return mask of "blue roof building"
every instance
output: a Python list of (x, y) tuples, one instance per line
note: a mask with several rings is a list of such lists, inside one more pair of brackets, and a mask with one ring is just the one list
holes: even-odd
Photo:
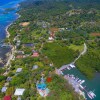
[(45, 83), (41, 83), (43, 84), (37, 84), (37, 88), (43, 90), (45, 90), (47, 86)]

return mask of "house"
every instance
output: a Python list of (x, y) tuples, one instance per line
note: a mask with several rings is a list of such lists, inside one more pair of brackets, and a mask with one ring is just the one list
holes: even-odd
[(37, 88), (43, 90), (45, 90), (47, 85), (44, 83), (40, 84), (37, 84)]
[(17, 40), (16, 46), (19, 46), (21, 42), (20, 40)]
[(55, 37), (55, 33), (59, 31), (61, 29), (57, 28), (50, 28), (49, 34), (50, 34), (49, 38), (48, 39), (49, 41), (53, 41)]
[(7, 88), (8, 87), (3, 87), (1, 90), (1, 92), (6, 92)]
[(33, 70), (37, 69), (38, 67), (38, 65), (34, 65), (32, 69)]
[(42, 76), (40, 83), (38, 81), (36, 85), (38, 93), (43, 97), (45, 97), (49, 94), (50, 90), (47, 88), (46, 82), (45, 84), (45, 80)]
[(18, 73), (22, 71), (22, 68), (17, 68), (16, 72)]
[(53, 67), (53, 63), (50, 63), (49, 66), (52, 67)]
[(23, 55), (17, 55), (16, 58), (19, 59), (24, 58)]
[(23, 95), (23, 94), (25, 90), (26, 89), (21, 88), (17, 88), (15, 91), (14, 95), (16, 96), (20, 96)]
[(13, 79), (11, 77), (7, 77), (6, 81), (11, 81)]
[(34, 47), (34, 44), (32, 43), (26, 43), (22, 45), (24, 46), (22, 47)]
[(49, 37), (48, 39), (49, 41), (53, 41), (55, 39), (53, 37)]
[(17, 51), (17, 54), (22, 55), (24, 54), (24, 51)]
[(42, 90), (38, 89), (39, 94), (43, 97), (49, 96), (48, 95), (50, 91), (47, 87), (45, 90)]
[(11, 100), (11, 96), (6, 96), (2, 99), (5, 100)]
[(39, 57), (39, 53), (37, 52), (33, 52), (32, 58), (33, 57)]

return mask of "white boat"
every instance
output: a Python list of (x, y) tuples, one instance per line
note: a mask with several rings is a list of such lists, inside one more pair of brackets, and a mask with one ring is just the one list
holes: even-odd
[(77, 81), (80, 83), (81, 81), (82, 80)]
[(91, 100), (92, 99), (97, 96), (93, 93), (95, 92), (89, 91), (87, 94)]
[(71, 68), (67, 66), (67, 69), (70, 70)]
[(79, 83), (82, 84), (86, 81), (84, 80), (83, 80)]
[(78, 78), (76, 78), (75, 81), (78, 81)]
[(71, 68), (75, 68), (75, 65), (71, 64), (70, 65)]

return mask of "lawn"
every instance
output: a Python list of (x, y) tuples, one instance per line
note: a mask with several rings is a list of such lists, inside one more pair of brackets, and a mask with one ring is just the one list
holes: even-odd
[(79, 52), (82, 52), (84, 48), (84, 45), (79, 45), (79, 46), (71, 44), (71, 45), (67, 47), (76, 51), (77, 50), (79, 50)]

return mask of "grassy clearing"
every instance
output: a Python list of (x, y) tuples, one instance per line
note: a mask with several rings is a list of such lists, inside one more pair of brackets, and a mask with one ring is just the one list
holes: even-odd
[(74, 50), (74, 51), (79, 50), (77, 51), (82, 52), (84, 48), (84, 45), (79, 45), (79, 46), (71, 44), (72, 45), (68, 46), (68, 48)]

